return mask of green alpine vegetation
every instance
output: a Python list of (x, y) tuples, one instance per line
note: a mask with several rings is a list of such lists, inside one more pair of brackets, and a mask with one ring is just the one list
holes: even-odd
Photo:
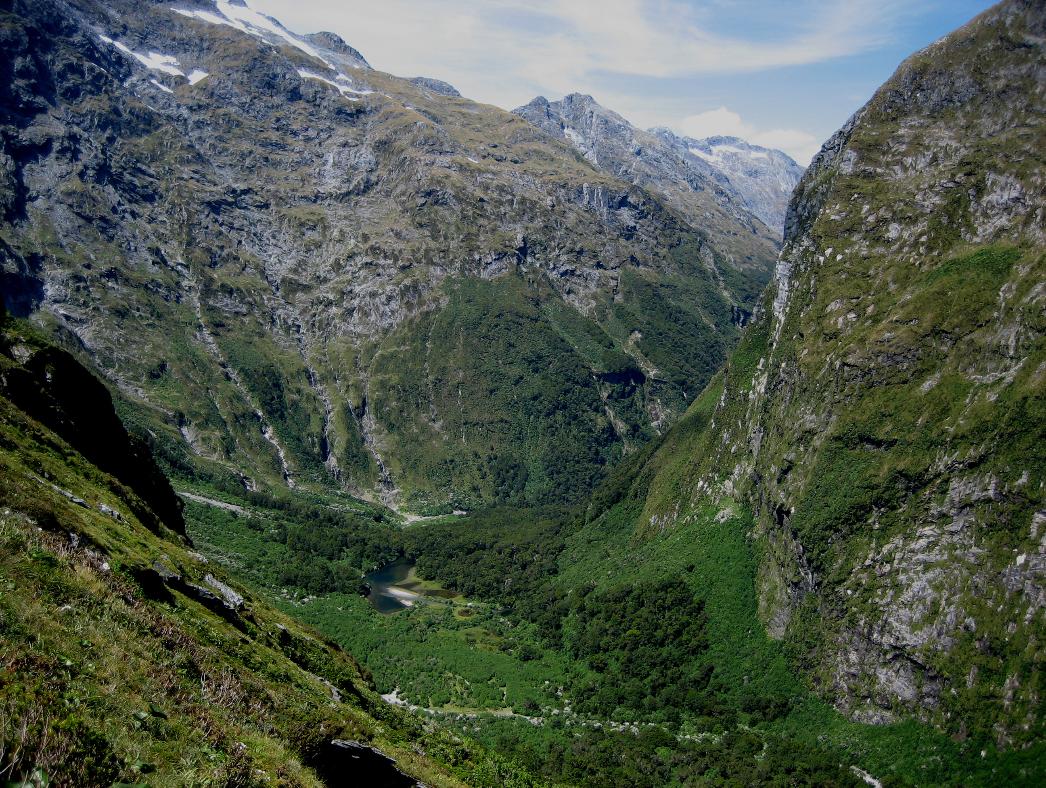
[(1046, 241), (1043, 222), (1046, 12), (1038, 0), (1006, 0), (908, 60), (820, 150), (791, 196), (780, 249), (766, 225), (700, 166), (658, 183), (669, 154), (690, 143), (665, 131), (613, 138), (630, 124), (585, 96), (535, 101), (513, 114), (467, 100), (443, 82), (384, 75), (334, 34), (294, 35), (239, 3), (19, 0), (0, 5), (0, 599), (0, 780), (19, 785), (445, 785), (561, 787), (730, 785), (1040, 785), (1046, 782), (1046, 736), (1041, 708), (1046, 638)]
[[(748, 552), (754, 628), (803, 687), (855, 721), (890, 727), (914, 719), (947, 733), (962, 751), (992, 753), (1022, 765), (1012, 776), (1031, 783), (1041, 780), (1043, 721), (1040, 706), (1042, 666), (1046, 379), (1043, 308), (1046, 261), (1038, 187), (1046, 144), (1042, 122), (1041, 37), (1046, 19), (1036, 3), (1006, 2), (909, 60), (823, 149), (793, 195), (781, 261), (757, 319), (722, 370), (653, 451), (634, 455), (593, 498), (584, 526), (570, 534), (560, 575), (572, 585), (633, 577), (649, 555), (650, 571), (671, 575), (684, 563), (702, 583), (718, 581)], [(743, 542), (729, 557), (720, 552), (729, 524), (741, 521)], [(702, 594), (710, 630), (731, 620), (715, 614), (712, 587)], [(974, 780), (960, 756), (941, 756), (956, 767), (954, 779)], [(1003, 766), (976, 779), (1003, 782)], [(743, 674), (772, 682), (772, 670)], [(734, 654), (722, 666), (745, 664)]]
[[(503, 785), (507, 779), (530, 779), (499, 757), (440, 728), (428, 728), (407, 713), (383, 702), (373, 690), (369, 673), (341, 649), (235, 583), (184, 539), (181, 512), (162, 510), (123, 464), (126, 436), (109, 403), (95, 401), (90, 418), (116, 422), (103, 447), (82, 440), (93, 428), (78, 407), (87, 394), (108, 398), (105, 388), (80, 367), (74, 389), (56, 375), (37, 393), (47, 407), (35, 402), (32, 415), (17, 404), (19, 393), (36, 374), (36, 364), (76, 363), (21, 323), (4, 323), (0, 312), (0, 705), (0, 776), (14, 784), (45, 785), (321, 785), (342, 774), (392, 785), (398, 770), (431, 785)], [(385, 770), (369, 772), (331, 742), (355, 742)], [(149, 465), (151, 457), (139, 449), (133, 460)]]

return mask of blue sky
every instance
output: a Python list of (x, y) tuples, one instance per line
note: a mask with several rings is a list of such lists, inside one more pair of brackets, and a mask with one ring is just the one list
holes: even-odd
[(640, 127), (662, 125), (692, 136), (731, 134), (786, 151), (803, 164), (908, 56), (993, 5), (983, 0), (621, 0), (248, 0), (249, 6), (276, 17), (296, 33), (331, 30), (359, 49), (374, 67), (401, 76), (430, 75), (453, 83), (466, 97), (511, 109), (540, 94), (554, 100), (569, 92), (587, 92)]

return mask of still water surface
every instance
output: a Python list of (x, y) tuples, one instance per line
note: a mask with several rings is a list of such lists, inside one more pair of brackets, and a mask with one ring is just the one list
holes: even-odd
[(460, 596), (454, 592), (432, 587), (417, 578), (413, 572), (414, 562), (406, 559), (402, 559), (365, 575), (364, 580), (371, 590), (367, 598), (374, 608), (384, 614), (393, 613), (411, 606), (421, 597), (430, 596), (449, 598)]

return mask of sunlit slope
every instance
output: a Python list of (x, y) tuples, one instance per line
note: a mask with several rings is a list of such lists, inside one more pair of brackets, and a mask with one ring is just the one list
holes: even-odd
[[(300, 38), (230, 3), (171, 10), (174, 3), (19, 2), (1, 13), (4, 70), (18, 76), (0, 87), (1, 156), (0, 261), (7, 307), (75, 343), (126, 399), (124, 415), (155, 434), (165, 465), (236, 487), (295, 486), (348, 489), (422, 512), (508, 501), (577, 500), (627, 448), (666, 428), (724, 359), (772, 268), (775, 244), (724, 213), (691, 223), (649, 192), (595, 169), (570, 147), (510, 113), (373, 70), (334, 35)], [(580, 391), (555, 408), (544, 402), (576, 387)]]

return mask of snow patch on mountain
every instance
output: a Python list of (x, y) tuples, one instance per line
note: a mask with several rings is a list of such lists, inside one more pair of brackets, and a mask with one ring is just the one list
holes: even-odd
[(585, 158), (594, 165), (598, 164), (598, 160), (596, 152), (586, 140), (583, 135), (574, 129), (568, 126), (563, 129), (563, 133)]
[(179, 61), (175, 57), (152, 51), (142, 54), (134, 51), (124, 44), (106, 36), (98, 36), (103, 42), (111, 45), (123, 53), (133, 58), (149, 69), (176, 76), (186, 76), (180, 67)]
[(712, 137), (701, 139), (677, 136), (668, 129), (658, 128), (650, 131), (675, 147), (685, 157), (693, 157), (702, 161), (724, 176), (743, 197), (754, 214), (771, 227), (782, 230), (788, 200), (804, 169), (782, 151), (764, 148), (735, 137)]
[(374, 91), (367, 89), (359, 89), (352, 87), (353, 83), (352, 79), (343, 74), (339, 73), (335, 78), (338, 87), (343, 93), (352, 93), (358, 95), (371, 95)]
[(727, 158), (727, 154), (732, 154), (749, 158), (750, 159), (758, 159), (769, 160), (769, 153), (763, 150), (747, 149), (725, 144), (711, 147), (711, 151), (703, 150), (698, 147), (688, 147), (689, 152), (711, 162), (718, 162)]
[[(244, 3), (240, 4), (219, 0), (215, 0), (215, 13), (207, 10), (172, 7), (172, 12), (210, 24), (227, 26), (273, 45), (286, 44), (324, 63), (335, 71), (340, 67), (336, 60), (355, 68), (367, 65), (361, 55), (332, 34), (322, 33), (304, 37), (292, 33), (271, 17), (252, 9)], [(308, 41), (316, 41), (324, 50), (314, 46)]]
[(370, 90), (362, 90), (351, 87), (351, 79), (339, 73), (334, 81), (312, 71), (303, 69), (299, 69), (297, 73), (304, 79), (310, 79), (318, 81), (328, 85), (339, 91), (344, 98), (351, 101), (359, 101), (359, 99), (349, 94), (362, 95), (369, 95), (374, 92)]

